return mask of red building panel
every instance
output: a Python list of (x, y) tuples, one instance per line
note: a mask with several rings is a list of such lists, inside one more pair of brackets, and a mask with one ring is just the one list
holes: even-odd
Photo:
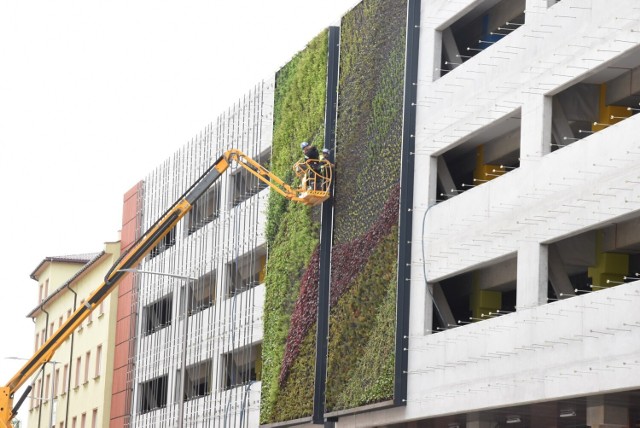
[[(124, 342), (115, 346), (114, 363), (114, 370), (123, 368), (127, 366), (129, 361), (129, 342)], [(115, 386), (116, 379), (114, 375), (114, 384)]]
[(124, 363), (121, 367), (114, 369), (113, 386), (113, 393), (119, 393), (125, 391), (127, 385), (126, 378), (126, 374), (127, 366), (126, 359)]
[(137, 229), (137, 225), (135, 221), (131, 221), (122, 225), (121, 234), (121, 242), (135, 242), (135, 238), (137, 233), (138, 233)]
[(131, 289), (133, 282), (129, 274), (129, 276), (122, 280), (122, 281), (119, 285), (119, 291), (117, 313), (117, 320), (121, 320), (131, 315), (131, 310), (132, 300), (133, 294), (131, 293)]
[(127, 404), (127, 398), (128, 394), (124, 391), (117, 393), (112, 395), (111, 410), (111, 419), (113, 420), (115, 416), (120, 418), (126, 414), (128, 405)]
[[(126, 375), (132, 371), (133, 351), (136, 347), (132, 346), (135, 339), (135, 305), (133, 289), (133, 280), (130, 276), (123, 280), (118, 289), (118, 308), (116, 326), (116, 344), (114, 352), (114, 365), (110, 420), (109, 427), (114, 428), (123, 428), (128, 425), (130, 420), (132, 388), (132, 378)], [(124, 194), (121, 240), (122, 251), (126, 251), (137, 240), (140, 226), (140, 197), (144, 182), (140, 182)]]

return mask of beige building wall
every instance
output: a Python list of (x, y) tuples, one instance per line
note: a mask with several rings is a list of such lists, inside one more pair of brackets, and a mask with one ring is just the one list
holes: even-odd
[[(103, 302), (59, 348), (49, 363), (34, 376), (32, 393), (25, 405), (28, 409), (28, 427), (87, 428), (108, 426), (112, 386), (113, 352), (117, 303), (117, 293), (112, 293)], [(120, 255), (120, 242), (106, 243), (102, 253), (45, 259), (31, 275), (38, 282), (39, 294), (39, 304), (28, 316), (33, 318), (35, 323), (34, 350), (44, 343), (43, 336), (48, 339), (102, 282), (106, 273)], [(45, 290), (48, 282), (48, 291), (43, 298), (39, 290)]]

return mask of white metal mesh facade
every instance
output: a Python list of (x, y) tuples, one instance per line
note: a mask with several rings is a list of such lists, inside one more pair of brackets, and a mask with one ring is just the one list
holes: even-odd
[[(248, 178), (232, 165), (156, 250), (141, 263), (140, 270), (148, 273), (137, 273), (138, 300), (134, 309), (138, 316), (135, 363), (133, 372), (134, 384), (132, 425), (140, 427), (176, 427), (182, 418), (184, 427), (257, 426), (259, 413), (262, 327), (263, 284), (266, 247), (264, 234), (266, 202), (269, 190)], [(195, 137), (145, 178), (142, 211), (142, 229), (146, 230), (226, 149), (237, 148), (259, 161), (269, 162), (272, 134), (274, 79), (261, 82)]]

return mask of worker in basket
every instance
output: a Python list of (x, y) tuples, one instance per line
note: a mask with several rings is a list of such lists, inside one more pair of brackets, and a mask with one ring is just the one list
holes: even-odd
[(305, 161), (308, 166), (308, 169), (306, 173), (306, 185), (308, 190), (321, 190), (322, 182), (320, 175), (321, 173), (321, 165), (319, 153), (316, 147), (303, 140), (301, 144), (301, 149), (303, 152)]
[(320, 157), (320, 175), (322, 183), (321, 184), (321, 190), (327, 190), (327, 185), (330, 183), (331, 179), (330, 177), (331, 171), (330, 171), (333, 166), (330, 156), (330, 150), (327, 148), (323, 148), (322, 153)]

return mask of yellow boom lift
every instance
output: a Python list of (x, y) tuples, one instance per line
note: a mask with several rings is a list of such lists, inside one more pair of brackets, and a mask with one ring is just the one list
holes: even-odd
[(294, 165), (294, 171), (301, 180), (302, 187), (294, 189), (261, 165), (237, 149), (232, 149), (227, 151), (166, 211), (110, 269), (104, 280), (85, 301), (34, 354), (0, 391), (0, 428), (12, 428), (12, 421), (21, 405), (33, 387), (29, 385), (14, 407), (13, 398), (16, 391), (39, 369), (52, 358), (54, 353), (60, 346), (102, 301), (111, 293), (129, 269), (135, 268), (139, 263), (170, 231), (191, 209), (195, 203), (206, 191), (229, 167), (233, 162), (242, 167), (287, 199), (312, 206), (318, 205), (329, 198), (332, 178), (332, 164), (325, 160), (316, 160), (300, 161)]

